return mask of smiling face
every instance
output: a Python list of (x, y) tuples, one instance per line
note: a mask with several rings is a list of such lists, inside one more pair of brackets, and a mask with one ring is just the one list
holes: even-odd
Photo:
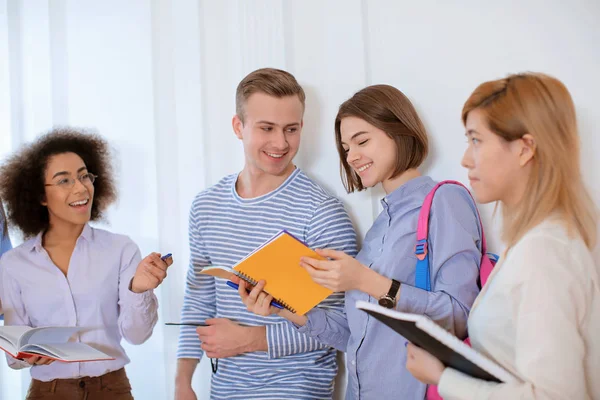
[(243, 141), (246, 167), (252, 175), (257, 176), (264, 174), (275, 176), (284, 176), (290, 174), (294, 168), (292, 161), (298, 151), (300, 143), (300, 136), (303, 124), (303, 116), (304, 108), (298, 96), (273, 97), (263, 93), (258, 92), (251, 95), (246, 102), (244, 108), (244, 121), (237, 114), (233, 119), (233, 126), (236, 136)]
[[(85, 163), (77, 154), (69, 152), (55, 155), (49, 158), (45, 173), (45, 198), (42, 204), (48, 208), (50, 226), (55, 226), (60, 224), (83, 225), (90, 221), (94, 192), (94, 187), (89, 177)], [(76, 181), (71, 188), (69, 182), (72, 178)]]
[(341, 142), (343, 148), (346, 153), (346, 159), (351, 168), (357, 173), (364, 187), (372, 187), (381, 182), (386, 189), (386, 184), (392, 176), (396, 168), (397, 148), (393, 139), (380, 129), (357, 117), (350, 116), (342, 119), (340, 124)]

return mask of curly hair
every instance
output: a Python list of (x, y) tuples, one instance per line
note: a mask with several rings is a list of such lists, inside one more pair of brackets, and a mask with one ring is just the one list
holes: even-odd
[(114, 178), (109, 145), (100, 135), (80, 129), (66, 127), (54, 129), (40, 137), (34, 142), (26, 146), (7, 159), (0, 168), (0, 196), (6, 204), (6, 216), (9, 223), (21, 230), (25, 238), (29, 238), (47, 230), (49, 226), (49, 214), (47, 208), (41, 204), (45, 196), (44, 177), (49, 159), (55, 155), (67, 153), (74, 153), (81, 157), (89, 172), (99, 176), (94, 183), (94, 199), (91, 212), (91, 221), (100, 220), (107, 207), (116, 200), (117, 194)]

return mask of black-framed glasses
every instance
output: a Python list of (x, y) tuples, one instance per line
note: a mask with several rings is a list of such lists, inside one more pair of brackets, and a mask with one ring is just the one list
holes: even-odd
[[(70, 189), (74, 187), (76, 181), (75, 178), (69, 177), (63, 177), (55, 183), (49, 184), (45, 184), (45, 186), (56, 186), (60, 188), (66, 189)], [(98, 176), (91, 173), (84, 173), (76, 178), (84, 185), (88, 185), (93, 184)]]

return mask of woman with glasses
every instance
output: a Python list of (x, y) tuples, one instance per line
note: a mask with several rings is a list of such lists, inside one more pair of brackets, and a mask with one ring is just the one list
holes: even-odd
[(31, 366), (32, 381), (26, 399), (132, 399), (131, 389), (124, 367), (129, 361), (121, 344), (122, 337), (132, 344), (140, 344), (149, 338), (157, 321), (157, 300), (152, 291), (166, 278), (167, 267), (172, 264), (172, 258), (162, 259), (160, 254), (153, 253), (142, 259), (137, 245), (126, 236), (91, 227), (88, 222), (99, 220), (108, 206), (116, 200), (116, 189), (112, 173), (110, 152), (107, 143), (99, 136), (71, 129), (55, 129), (13, 155), (0, 169), (0, 196), (6, 202), (6, 216), (9, 223), (21, 231), (26, 240), (23, 244), (7, 252), (0, 261), (0, 293), (5, 315), (5, 325), (39, 326), (76, 326), (86, 328), (71, 339), (91, 345), (112, 356), (114, 360), (77, 363), (54, 362), (48, 358), (36, 357), (18, 360), (7, 355), (9, 366), (18, 369)]

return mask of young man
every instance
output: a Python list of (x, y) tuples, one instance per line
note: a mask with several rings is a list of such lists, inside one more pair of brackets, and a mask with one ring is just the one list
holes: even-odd
[[(236, 113), (232, 122), (235, 134), (242, 141), (245, 155), (245, 167), (240, 173), (228, 176), (196, 197), (191, 208), (189, 224), (191, 259), (182, 314), (183, 322), (206, 322), (209, 327), (182, 327), (179, 342), (175, 400), (196, 399), (190, 383), (200, 358), (204, 355), (218, 361), (217, 372), (212, 375), (211, 399), (326, 399), (332, 397), (333, 383), (337, 370), (335, 350), (298, 332), (281, 317), (262, 317), (249, 313), (237, 293), (222, 280), (199, 274), (203, 267), (211, 264), (232, 266), (279, 231), (285, 229), (313, 248), (330, 248), (356, 255), (356, 236), (350, 220), (340, 201), (325, 192), (291, 162), (299, 149), (303, 121), (305, 93), (292, 74), (274, 69), (260, 69), (249, 74), (238, 85), (236, 96)], [(318, 306), (343, 311), (343, 295), (337, 292)]]

